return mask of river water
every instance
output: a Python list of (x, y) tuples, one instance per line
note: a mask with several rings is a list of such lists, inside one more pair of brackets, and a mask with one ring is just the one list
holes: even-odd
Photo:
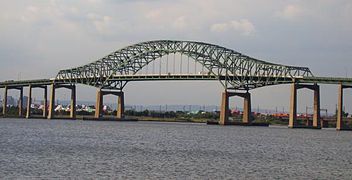
[(224, 127), (201, 124), (185, 123), (135, 122), (108, 122), (86, 121), (49, 120), (0, 119), (0, 179), (49, 179), (53, 178), (66, 179), (163, 179), (352, 179), (352, 131), (346, 132), (338, 132), (333, 129), (316, 130), (302, 129), (288, 129), (284, 127), (242, 127), (228, 126)]

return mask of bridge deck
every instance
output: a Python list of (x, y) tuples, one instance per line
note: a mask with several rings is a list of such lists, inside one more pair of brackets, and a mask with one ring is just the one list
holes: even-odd
[[(303, 83), (307, 83), (330, 84), (339, 84), (352, 85), (352, 78), (325, 77), (297, 77), (293, 78), (289, 77), (283, 77), (277, 76), (279, 77), (272, 76), (268, 77), (258, 76), (227, 76), (229, 77), (223, 76), (217, 77), (216, 75), (200, 74), (138, 74), (134, 75), (123, 75), (115, 76), (110, 79), (112, 81), (170, 81), (175, 80), (179, 81), (184, 80), (182, 81), (193, 80), (204, 80), (208, 81), (219, 80), (219, 79), (223, 80), (227, 78), (233, 78), (256, 79), (282, 79), (284, 83), (290, 83), (294, 79), (298, 82)], [(35, 80), (31, 80), (11, 81), (0, 82), (0, 88), (4, 88), (6, 86), (10, 87), (27, 86), (32, 85), (36, 86), (45, 85), (51, 85), (54, 81), (57, 83), (65, 83), (65, 80), (43, 79), (39, 79)], [(73, 83), (76, 79), (71, 79)]]
[(327, 84), (342, 84), (351, 85), (352, 83), (352, 78), (348, 78), (332, 77), (305, 77), (301, 79), (299, 79), (299, 82), (306, 83), (310, 83)]
[(38, 85), (38, 86), (41, 85), (50, 85), (53, 81), (54, 80), (46, 79), (39, 79), (35, 80), (24, 80), (16, 81), (12, 80), (8, 81), (0, 82), (0, 88), (4, 88), (5, 86), (12, 87), (24, 86), (35, 85), (33, 86)]

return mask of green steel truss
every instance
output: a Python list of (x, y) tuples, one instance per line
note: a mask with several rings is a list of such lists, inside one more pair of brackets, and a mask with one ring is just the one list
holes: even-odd
[(180, 53), (189, 57), (204, 66), (209, 72), (207, 76), (201, 78), (211, 80), (218, 79), (226, 89), (235, 89), (248, 90), (264, 86), (287, 83), (293, 82), (294, 79), (301, 79), (305, 77), (314, 77), (308, 67), (296, 67), (270, 63), (247, 56), (233, 50), (216, 45), (201, 42), (183, 41), (159, 40), (135, 44), (116, 51), (96, 61), (86, 65), (74, 68), (59, 71), (55, 79), (56, 83), (79, 83), (106, 89), (118, 89), (122, 90), (129, 81), (134, 81), (136, 77), (140, 80), (158, 80), (162, 79), (173, 80), (199, 80), (199, 77), (166, 75), (154, 76), (150, 77), (137, 75), (136, 73), (153, 61), (161, 57), (169, 54)]

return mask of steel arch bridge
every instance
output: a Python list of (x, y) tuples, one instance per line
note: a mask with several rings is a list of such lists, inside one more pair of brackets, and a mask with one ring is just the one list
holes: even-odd
[[(343, 121), (343, 99), (344, 89), (352, 88), (352, 78), (324, 77), (315, 77), (308, 67), (299, 67), (276, 64), (256, 59), (227, 48), (212, 44), (200, 42), (187, 41), (155, 40), (131, 45), (116, 51), (96, 61), (86, 65), (74, 68), (59, 71), (56, 77), (51, 79), (26, 80), (22, 81), (11, 81), (0, 82), (0, 88), (4, 88), (3, 110), (2, 115), (7, 117), (7, 92), (12, 89), (19, 90), (20, 94), (19, 104), (19, 116), (22, 117), (23, 113), (22, 102), (23, 104), (23, 90), (25, 86), (29, 88), (28, 97), (26, 118), (31, 118), (31, 100), (33, 88), (40, 88), (44, 89), (44, 102), (43, 106), (47, 108), (47, 86), (51, 85), (50, 92), (49, 109), (44, 108), (43, 113), (43, 118), (53, 119), (55, 115), (55, 91), (59, 88), (65, 88), (71, 90), (70, 118), (76, 119), (76, 84), (84, 84), (98, 88), (95, 110), (95, 119), (100, 119), (103, 115), (103, 96), (108, 94), (118, 96), (117, 119), (124, 119), (124, 94), (123, 89), (128, 82), (135, 81), (185, 80), (215, 80), (220, 81), (225, 90), (222, 94), (219, 124), (223, 125), (230, 124), (229, 117), (229, 98), (233, 96), (238, 96), (244, 98), (243, 115), (242, 123), (246, 125), (252, 124), (251, 109), (251, 95), (249, 91), (256, 88), (265, 86), (283, 84), (291, 84), (290, 112), (289, 119), (289, 127), (297, 127), (297, 90), (304, 88), (314, 91), (314, 113), (312, 125), (313, 128), (321, 128), (320, 110), (320, 86), (317, 84), (338, 84), (338, 109), (336, 127), (339, 131), (345, 129), (346, 127)], [(162, 57), (166, 56), (168, 61), (169, 54), (174, 54), (174, 63), (175, 61), (175, 54), (181, 54), (181, 58), (180, 75), (175, 71), (171, 73), (167, 70), (163, 75), (161, 72), (161, 61)], [(184, 55), (193, 60), (207, 70), (207, 73), (182, 74), (182, 58)], [(143, 69), (148, 69), (148, 64), (153, 64), (160, 58), (159, 74), (149, 73), (143, 74)], [(173, 66), (175, 69), (175, 62)]]
[[(77, 83), (84, 84), (104, 89), (115, 89), (122, 90), (129, 81), (148, 80), (219, 80), (226, 89), (248, 90), (263, 86), (290, 83), (295, 79), (300, 79), (304, 77), (313, 77), (312, 72), (306, 67), (299, 67), (289, 66), (271, 63), (256, 59), (227, 48), (216, 45), (201, 42), (185, 41), (159, 40), (155, 41), (149, 41), (131, 45), (116, 51), (96, 61), (86, 65), (74, 68), (59, 71), (54, 82), (63, 83)], [(167, 55), (179, 53), (192, 59), (204, 66), (209, 72), (201, 75), (177, 75), (173, 74), (142, 76), (136, 75), (141, 69), (157, 59)]]

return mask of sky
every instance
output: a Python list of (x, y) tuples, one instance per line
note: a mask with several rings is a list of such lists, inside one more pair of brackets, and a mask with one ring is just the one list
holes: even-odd
[[(91, 0), (78, 0), (74, 1), (62, 0), (0, 0), (0, 81), (24, 79), (53, 78), (59, 70), (82, 65), (97, 60), (114, 51), (134, 43), (158, 39), (187, 40), (201, 41), (219, 45), (262, 60), (283, 64), (309, 67), (316, 76), (352, 77), (352, 1), (348, 0), (230, 0)], [(127, 104), (198, 104), (215, 105), (220, 104), (220, 99), (223, 88), (218, 82), (135, 82), (128, 84), (125, 90)], [(284, 108), (288, 109), (290, 92), (288, 85), (277, 86), (260, 88), (252, 91), (253, 106), (267, 109)], [(337, 100), (337, 86), (330, 86), (322, 85), (322, 107), (334, 112)], [(299, 111), (305, 111), (306, 106), (312, 106), (313, 99), (312, 92), (305, 90), (299, 90)], [(95, 101), (95, 88), (84, 86), (78, 86), (78, 100), (84, 100)], [(346, 108), (352, 113), (352, 96), (351, 90), (346, 90)], [(68, 92), (59, 89), (58, 98), (63, 99), (68, 99)], [(230, 101), (232, 105), (241, 106), (243, 102), (239, 98), (235, 98)], [(35, 90), (34, 94), (40, 98), (41, 90)], [(115, 102), (115, 98), (106, 98), (106, 102)], [(11, 90), (10, 95), (17, 96), (16, 92)]]

